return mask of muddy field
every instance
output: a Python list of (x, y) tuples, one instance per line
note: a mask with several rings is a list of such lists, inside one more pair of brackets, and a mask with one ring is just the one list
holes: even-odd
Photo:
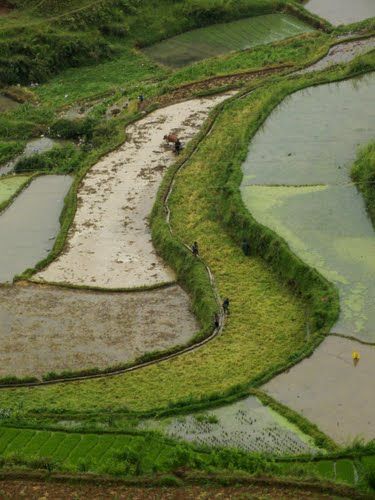
[(23, 376), (28, 375), (39, 376), (50, 371), (76, 370), (88, 367), (105, 367), (131, 361), (145, 353), (168, 348), (188, 341), (199, 328), (189, 309), (190, 304), (188, 296), (177, 286), (146, 292), (104, 294), (96, 292), (77, 291), (37, 285), (18, 286), (0, 288), (0, 333), (1, 339), (0, 362), (0, 376), (11, 375)]
[[(235, 498), (242, 499), (262, 500), (287, 499), (296, 500), (305, 499), (316, 500), (326, 498), (333, 498), (330, 494), (321, 493), (289, 487), (255, 485), (231, 487), (215, 487), (185, 486), (180, 488), (172, 487), (147, 488), (100, 484), (90, 485), (81, 484), (75, 485), (67, 483), (44, 482), (19, 480), (0, 480), (0, 498), (6, 500), (24, 498), (31, 500), (51, 499), (56, 500), (100, 500), (113, 499), (140, 500), (173, 499), (178, 500), (231, 499)], [(335, 498), (347, 498), (338, 494)]]
[[(263, 387), (266, 392), (282, 403), (301, 413), (339, 443), (346, 444), (357, 436), (364, 437), (367, 441), (374, 438), (375, 420), (375, 405), (373, 383), (375, 360), (375, 348), (371, 346), (366, 346), (351, 340), (331, 336), (325, 340), (310, 358), (306, 359), (290, 370), (278, 376)], [(356, 367), (352, 359), (352, 352), (359, 352), (361, 358)]]
[(230, 96), (226, 94), (214, 97), (183, 102), (154, 112), (127, 128), (128, 141), (119, 149), (108, 155), (92, 168), (84, 180), (78, 192), (78, 207), (75, 219), (68, 236), (65, 252), (45, 270), (36, 275), (36, 279), (48, 282), (60, 282), (106, 288), (127, 288), (145, 286), (174, 281), (175, 275), (156, 254), (152, 244), (148, 218), (155, 200), (156, 194), (166, 168), (176, 160), (170, 146), (166, 146), (163, 136), (172, 132), (177, 133), (185, 145), (197, 132), (213, 107)]

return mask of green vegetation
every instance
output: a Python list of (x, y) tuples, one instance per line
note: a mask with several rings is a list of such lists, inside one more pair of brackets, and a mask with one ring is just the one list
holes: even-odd
[[(317, 457), (313, 459), (296, 460), (291, 458), (278, 461), (264, 455), (253, 455), (243, 452), (225, 449), (210, 450), (176, 442), (162, 437), (155, 433), (128, 432), (124, 433), (94, 433), (78, 431), (71, 432), (25, 428), (0, 427), (0, 468), (6, 471), (10, 467), (17, 467), (19, 471), (30, 469), (79, 473), (86, 472), (113, 475), (119, 477), (140, 477), (149, 474), (175, 473), (182, 468), (192, 471), (199, 471), (212, 474), (226, 471), (231, 474), (246, 473), (252, 475), (265, 475), (296, 480), (320, 479), (355, 485), (358, 479), (363, 490), (371, 489), (371, 466), (374, 456), (358, 456), (355, 460), (348, 458)], [(177, 481), (176, 476), (171, 476), (171, 480)]]
[(34, 172), (61, 174), (71, 174), (78, 170), (81, 164), (83, 154), (78, 149), (71, 145), (63, 148), (57, 147), (43, 154), (37, 154), (20, 159), (15, 166), (15, 173)]
[(0, 178), (0, 212), (7, 206), (11, 203), (11, 202), (18, 194), (21, 190), (25, 188), (30, 181), (30, 176), (10, 176), (6, 177)]
[(16, 154), (21, 153), (24, 147), (24, 143), (20, 141), (0, 141), (0, 166), (5, 163), (16, 155)]
[[(209, 0), (203, 1), (187, 0), (182, 4), (173, 0), (148, 0), (141, 2), (133, 0), (71, 1), (62, 3), (51, 0), (41, 3), (36, 1), (24, 2), (12, 0), (16, 7), (9, 15), (0, 17), (1, 34), (0, 39), (1, 64), (0, 81), (9, 84), (45, 81), (55, 72), (71, 66), (78, 66), (120, 54), (124, 44), (129, 48), (149, 44), (190, 29), (221, 21), (227, 21), (247, 16), (252, 16), (278, 11), (290, 3), (286, 0), (232, 0), (224, 2), (220, 0)], [(294, 5), (293, 9), (307, 18), (315, 18)]]
[(365, 148), (361, 150), (351, 172), (352, 178), (363, 196), (366, 204), (369, 214), (375, 229), (375, 142), (373, 142)]
[(304, 32), (312, 31), (310, 27), (304, 23), (284, 14), (271, 14), (264, 16), (240, 20), (225, 24), (220, 24), (188, 32), (169, 39), (147, 48), (144, 51), (149, 57), (167, 66), (180, 67), (196, 61), (232, 51), (246, 49), (281, 39), (295, 36)]

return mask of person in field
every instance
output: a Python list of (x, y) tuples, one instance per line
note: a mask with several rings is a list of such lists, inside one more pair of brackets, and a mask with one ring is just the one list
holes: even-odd
[(191, 250), (194, 256), (197, 257), (199, 256), (199, 252), (198, 243), (196, 242), (194, 242), (191, 248)]

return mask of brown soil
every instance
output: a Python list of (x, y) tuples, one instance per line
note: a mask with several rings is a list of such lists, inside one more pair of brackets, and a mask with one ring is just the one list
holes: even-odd
[[(167, 105), (191, 98), (198, 93), (229, 86), (237, 86), (255, 79), (283, 71), (288, 69), (293, 66), (290, 64), (286, 64), (278, 66), (271, 67), (260, 70), (255, 70), (228, 75), (214, 77), (204, 80), (187, 84), (179, 87), (155, 99), (156, 102), (161, 105)], [(145, 101), (144, 106), (145, 107), (153, 102), (150, 101)]]
[(279, 500), (290, 499), (294, 500), (307, 499), (312, 500), (342, 498), (346, 497), (314, 492), (313, 491), (296, 489), (289, 487), (255, 485), (232, 487), (213, 487), (187, 486), (179, 488), (163, 487), (154, 487), (146, 488), (117, 485), (108, 485), (98, 483), (94, 485), (86, 484), (77, 485), (60, 483), (48, 482), (13, 480), (2, 480), (0, 484), (0, 498), (12, 500), (24, 498), (31, 500), (51, 499), (56, 500), (87, 500), (121, 499), (132, 500), (145, 499), (149, 500), (160, 499), (201, 499), (226, 499)]
[(77, 370), (92, 367), (102, 368), (132, 361), (148, 352), (162, 350), (187, 343), (199, 328), (191, 311), (189, 298), (179, 286), (128, 293), (107, 293), (71, 290), (70, 289), (36, 285), (18, 286), (0, 288), (0, 333), (1, 339), (0, 362), (0, 376), (12, 375), (23, 376), (29, 375), (40, 376), (50, 371)]
[(9, 3), (4, 0), (0, 0), (0, 16), (8, 14), (13, 8)]

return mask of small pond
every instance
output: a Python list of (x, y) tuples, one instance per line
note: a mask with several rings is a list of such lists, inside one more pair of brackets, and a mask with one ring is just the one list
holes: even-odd
[(42, 137), (40, 138), (34, 139), (28, 142), (22, 154), (17, 156), (2, 166), (0, 166), (0, 176), (11, 173), (18, 161), (22, 158), (26, 158), (36, 154), (40, 154), (48, 151), (52, 149), (56, 146), (63, 146), (71, 142), (67, 141), (58, 139), (53, 139), (46, 137)]
[(68, 176), (56, 176), (52, 175), (40, 177), (34, 180), (29, 187), (20, 194), (9, 208), (4, 211), (0, 216), (0, 283), (11, 282), (14, 276), (33, 266), (39, 261), (46, 257), (53, 245), (60, 227), (59, 220), (64, 198), (72, 182), (72, 178)]
[(375, 235), (361, 195), (350, 181), (350, 169), (359, 146), (367, 143), (373, 138), (375, 123), (373, 100), (375, 88), (375, 75), (371, 75), (337, 83), (310, 88), (296, 93), (285, 100), (269, 117), (250, 145), (248, 156), (243, 166), (244, 176), (242, 186), (243, 198), (250, 211), (258, 221), (274, 230), (288, 242), (294, 252), (306, 262), (316, 268), (339, 288), (342, 313), (332, 332), (353, 336), (375, 343)]
[(304, 6), (307, 9), (321, 17), (327, 20), (334, 25), (349, 24), (361, 21), (375, 16), (375, 0), (308, 0)]
[(206, 58), (234, 51), (241, 50), (295, 36), (313, 30), (309, 25), (291, 16), (283, 14), (272, 14), (243, 19), (223, 24), (216, 24), (211, 26), (190, 31), (145, 48), (144, 52), (151, 58), (162, 64), (178, 68)]

